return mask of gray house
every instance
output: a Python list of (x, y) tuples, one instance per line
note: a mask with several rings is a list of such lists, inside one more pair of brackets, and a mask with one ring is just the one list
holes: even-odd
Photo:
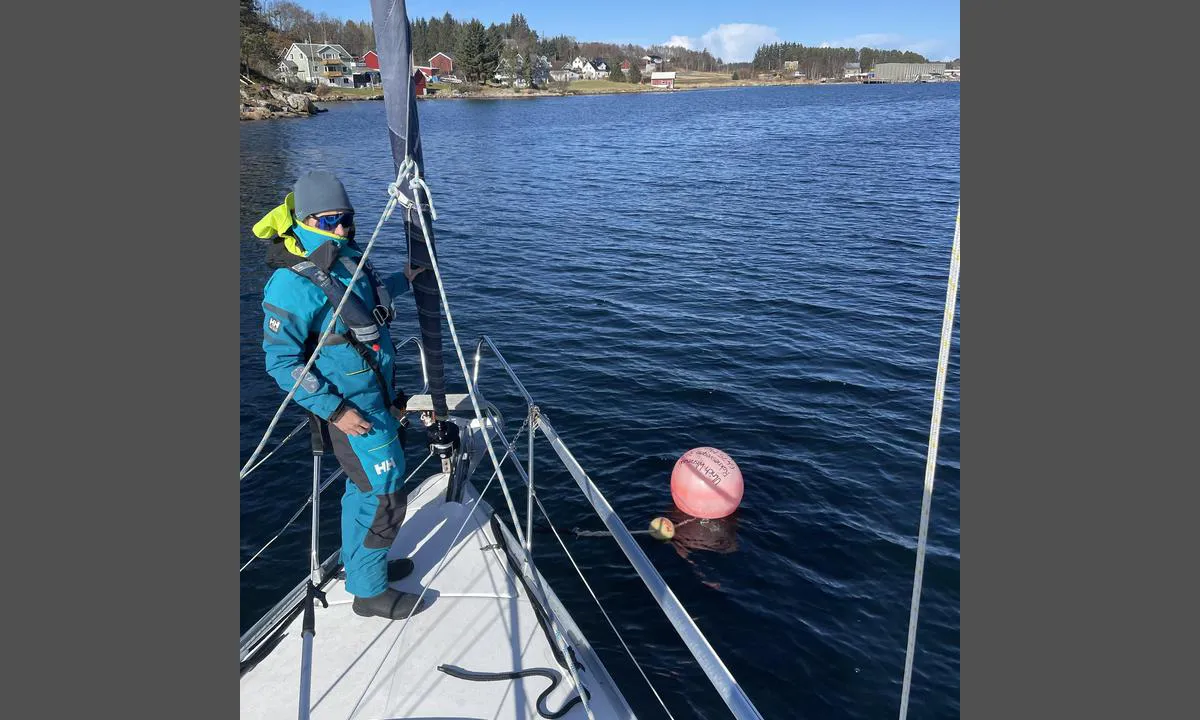
[(549, 70), (549, 76), (551, 80), (561, 82), (569, 82), (581, 79), (581, 75), (574, 69), (571, 63), (567, 62), (562, 62), (559, 68), (553, 68)]
[(355, 59), (340, 44), (293, 43), (282, 59), (279, 67), (281, 79), (291, 76), (308, 83), (350, 87), (354, 85), (354, 75), (357, 70)]

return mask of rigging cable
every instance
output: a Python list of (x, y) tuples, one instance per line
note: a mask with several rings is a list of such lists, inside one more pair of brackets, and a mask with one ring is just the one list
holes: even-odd
[[(480, 425), (484, 442), (514, 522), (514, 531), (522, 547), (528, 547), (524, 532), (517, 520), (517, 512), (501, 469), (501, 461), (497, 460), (495, 451), (481, 410), (476, 388), (467, 364), (450, 311), (439, 266), (433, 251), (429, 230), (417, 188), (423, 189), (430, 206), (430, 213), (433, 214), (431, 194), (428, 187), (420, 176), (420, 168), (414, 168), (414, 176), (410, 184), (413, 191), (413, 203), (416, 207), (424, 240), (437, 283), (442, 305), (476, 418)], [(551, 625), (556, 642), (567, 659), (567, 667), (577, 688), (583, 688), (574, 663), (570, 658), (566, 641), (561, 635), (556, 622)], [(594, 718), (585, 694), (580, 694), (585, 712), (590, 719)], [(540, 576), (536, 572), (533, 576), (542, 592)], [(527, 562), (532, 563), (531, 551), (526, 550)]]
[(961, 209), (956, 215), (956, 221), (942, 329), (927, 458), (913, 588), (899, 719), (906, 720), (915, 650), (915, 643), (930, 512), (931, 499), (934, 482), (944, 392), (950, 350), (960, 265), (960, 221)]
[[(450, 310), (439, 265), (435, 256), (418, 189), (423, 189), (432, 217), (436, 220), (430, 191), (426, 183), (420, 176), (420, 170), (406, 158), (405, 165), (412, 165), (414, 178), (409, 182), (413, 193), (412, 204), (419, 218), (423, 237), (434, 273), (447, 323), (460, 364), (476, 419), (484, 431), (482, 435), (487, 450), (498, 477), (503, 494), (513, 520), (518, 539), (523, 546), (527, 544), (524, 533), (517, 519), (517, 512), (501, 468), (502, 461), (498, 461), (490, 437), (490, 433), (486, 432), (486, 422), (481, 411), (476, 387), (469, 372)], [(401, 198), (395, 185), (388, 188), (395, 198)], [(402, 204), (408, 199), (401, 199)]]
[[(295, 428), (268, 453), (260, 458), (246, 473), (246, 477), (259, 468), (297, 434), (301, 429), (308, 425), (311, 417), (305, 417)], [(394, 346), (394, 350), (398, 353), (400, 349), (410, 342), (415, 342), (418, 348), (418, 356), (422, 369), (422, 374), (425, 384), (419, 395), (428, 392), (428, 381), (423, 350), (419, 339), (415, 337), (409, 337)]]

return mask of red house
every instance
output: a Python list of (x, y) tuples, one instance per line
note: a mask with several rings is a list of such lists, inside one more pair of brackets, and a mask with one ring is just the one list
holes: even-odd
[(439, 69), (439, 74), (444, 76), (453, 74), (454, 65), (454, 61), (452, 57), (446, 53), (439, 52), (429, 59), (429, 65)]
[(378, 55), (374, 50), (370, 50), (362, 58), (363, 63), (370, 69), (379, 70), (380, 68)]

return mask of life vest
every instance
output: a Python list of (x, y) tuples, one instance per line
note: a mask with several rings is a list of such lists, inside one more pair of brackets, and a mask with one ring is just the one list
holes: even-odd
[[(380, 326), (389, 323), (393, 317), (390, 295), (381, 278), (368, 261), (363, 266), (362, 272), (367, 276), (375, 291), (377, 304), (370, 312), (357, 294), (349, 293), (340, 316), (355, 341), (370, 346), (377, 351), (380, 337)], [(358, 264), (350, 258), (337, 255), (338, 249), (334, 243), (328, 241), (306, 257), (300, 259), (286, 267), (316, 285), (325, 295), (332, 308), (337, 307), (346, 291), (346, 286), (328, 272), (334, 262), (340, 262), (352, 276)], [(334, 340), (332, 332), (328, 340)], [(338, 334), (344, 341), (346, 337)]]
[[(263, 217), (253, 228), (254, 234), (261, 239), (271, 241), (267, 256), (267, 266), (288, 269), (310, 281), (324, 293), (331, 308), (337, 308), (345, 294), (346, 298), (340, 317), (349, 330), (346, 334), (331, 332), (326, 341), (327, 345), (348, 344), (356, 351), (373, 372), (386, 406), (393, 405), (393, 399), (375, 353), (380, 352), (380, 326), (386, 326), (393, 318), (390, 295), (381, 278), (368, 261), (363, 263), (362, 271), (373, 287), (377, 303), (370, 311), (358, 295), (346, 292), (346, 285), (329, 273), (334, 262), (340, 262), (352, 277), (358, 263), (351, 258), (339, 255), (340, 244), (331, 240), (323, 243), (307, 255), (292, 229), (294, 221), (294, 194), (289, 193), (282, 204)], [(309, 337), (315, 349), (316, 335)]]

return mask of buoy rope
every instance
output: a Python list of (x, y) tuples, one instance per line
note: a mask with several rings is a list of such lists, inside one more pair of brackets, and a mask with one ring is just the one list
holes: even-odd
[[(601, 531), (595, 531), (583, 530), (577, 527), (572, 530), (577, 537), (612, 537), (612, 532), (607, 530)], [(672, 523), (673, 527), (677, 529), (690, 523), (697, 520), (699, 518), (691, 517), (676, 523)], [(642, 530), (626, 530), (630, 535), (642, 534), (652, 534), (652, 530), (648, 529)]]
[(915, 649), (915, 643), (923, 575), (923, 570), (927, 541), (931, 501), (936, 465), (944, 391), (950, 350), (960, 264), (960, 209), (957, 214), (944, 312), (927, 457), (913, 587), (899, 718), (905, 720), (907, 714)]

